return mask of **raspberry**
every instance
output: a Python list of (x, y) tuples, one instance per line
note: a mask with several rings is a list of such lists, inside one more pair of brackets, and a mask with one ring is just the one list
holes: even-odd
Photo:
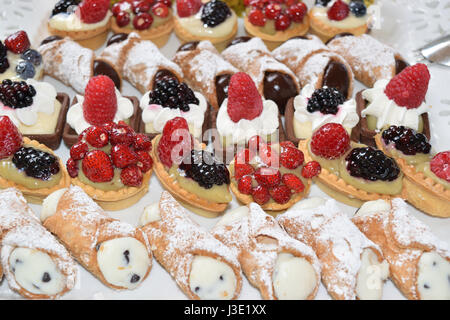
[(228, 92), (227, 112), (233, 122), (237, 122), (242, 119), (253, 120), (261, 114), (263, 109), (263, 104), (262, 99), (253, 81), (249, 75), (242, 72), (238, 72), (231, 77)]
[(79, 141), (70, 148), (70, 157), (74, 160), (79, 160), (83, 159), (89, 150), (89, 149), (88, 145), (84, 142)]
[(281, 181), (281, 174), (279, 170), (273, 168), (267, 167), (260, 167), (255, 171), (254, 176), (257, 182), (261, 185), (268, 188), (271, 188), (279, 185)]
[(91, 78), (88, 83), (85, 90), (85, 95), (83, 105), (83, 113), (84, 117), (89, 124), (96, 125), (101, 125), (105, 123), (113, 121), (117, 111), (117, 100), (114, 82), (107, 76), (102, 75)]
[(82, 21), (89, 24), (98, 22), (102, 21), (105, 17), (109, 9), (109, 5), (110, 1), (108, 0), (83, 0), (79, 6), (80, 17)]
[(84, 138), (92, 147), (97, 148), (101, 148), (107, 145), (109, 140), (109, 136), (107, 130), (104, 128), (100, 126), (92, 126), (88, 128), (83, 132)]
[(303, 183), (300, 178), (293, 174), (289, 173), (282, 175), (282, 183), (286, 185), (287, 187), (295, 192), (299, 193), (303, 191), (305, 188), (304, 184)]
[(280, 4), (274, 3), (270, 3), (265, 7), (264, 12), (266, 17), (271, 20), (275, 19), (282, 11), (282, 8)]
[(288, 147), (281, 147), (280, 160), (280, 164), (289, 169), (295, 169), (304, 163), (304, 155), (302, 151), (296, 148)]
[(430, 162), (430, 168), (433, 173), (440, 178), (448, 182), (450, 182), (450, 151), (444, 151), (446, 152), (441, 152), (435, 155), (431, 161)]
[(129, 146), (121, 144), (116, 144), (118, 145), (113, 146), (111, 150), (111, 160), (115, 167), (120, 168), (124, 168), (137, 163), (138, 161), (137, 155), (134, 152)]
[(254, 188), (253, 188), (251, 192), (253, 199), (257, 204), (262, 205), (266, 203), (270, 200), (270, 194), (267, 188), (266, 188), (262, 186), (258, 186)]
[(336, 159), (343, 155), (350, 147), (350, 138), (347, 132), (343, 126), (339, 124), (333, 123), (327, 123), (314, 132), (312, 136), (310, 147), (312, 152), (316, 155), (320, 156), (327, 159)]
[(100, 150), (93, 150), (88, 152), (82, 161), (82, 169), (84, 174), (90, 181), (99, 183), (104, 182), (108, 182), (112, 180), (114, 175), (114, 169), (110, 159), (108, 155), (104, 152)]
[(392, 100), (394, 100), (397, 105), (405, 107), (408, 109), (416, 108), (420, 106), (424, 100), (428, 87), (430, 76), (430, 74), (426, 65), (420, 63), (415, 65), (407, 67), (390, 81), (386, 87), (384, 93)]
[(349, 7), (346, 3), (341, 0), (337, 0), (333, 5), (328, 11), (328, 18), (331, 20), (340, 21), (346, 18), (349, 14)]
[(291, 24), (291, 20), (289, 16), (289, 15), (283, 13), (279, 15), (278, 16), (275, 20), (275, 29), (279, 31), (282, 31), (288, 29)]
[(3, 159), (12, 155), (21, 147), (23, 143), (22, 136), (15, 125), (13, 123), (8, 116), (0, 116), (0, 159)]
[(288, 13), (292, 21), (296, 23), (301, 23), (303, 20), (307, 12), (307, 5), (302, 2), (300, 2), (293, 5), (288, 8)]
[(77, 163), (74, 159), (70, 158), (69, 158), (66, 164), (66, 167), (69, 174), (71, 178), (74, 178), (78, 176), (78, 167)]
[(127, 186), (135, 187), (139, 187), (142, 183), (143, 179), (143, 175), (140, 169), (136, 165), (132, 165), (123, 169), (122, 170), (120, 176), (122, 183)]
[(153, 167), (153, 160), (149, 153), (144, 151), (139, 151), (136, 153), (138, 161), (136, 165), (138, 166), (142, 173), (146, 173), (147, 172)]
[(20, 54), (30, 48), (30, 41), (25, 31), (18, 31), (13, 34), (9, 35), (5, 40), (4, 42), (6, 47), (12, 52), (18, 54)]
[[(187, 121), (181, 117), (175, 117), (167, 122), (164, 126), (162, 136), (158, 144), (158, 155), (162, 163), (166, 166), (170, 168), (173, 162), (180, 163), (184, 156), (190, 153), (193, 146), (193, 142), (192, 137), (189, 132)], [(178, 154), (171, 152), (175, 147), (179, 148)]]
[(290, 200), (292, 193), (290, 189), (285, 185), (280, 185), (270, 189), (270, 194), (274, 201), (280, 204), (284, 204), (288, 202)]
[(140, 133), (139, 133), (134, 136), (133, 146), (136, 151), (143, 151), (150, 152), (152, 149), (152, 143), (150, 139), (147, 135)]
[(201, 0), (176, 0), (177, 12), (179, 16), (180, 17), (188, 17), (193, 15), (197, 13), (200, 9), (202, 5), (202, 4)]
[(303, 166), (301, 173), (304, 178), (309, 179), (314, 177), (321, 173), (321, 167), (318, 161), (310, 161)]
[(238, 181), (238, 188), (239, 192), (243, 193), (248, 195), (252, 193), (252, 182), (253, 180), (251, 176), (248, 175), (243, 177)]
[(247, 164), (235, 163), (234, 168), (234, 175), (236, 180), (238, 180), (243, 177), (249, 175), (253, 174), (254, 170), (254, 168), (249, 164)]

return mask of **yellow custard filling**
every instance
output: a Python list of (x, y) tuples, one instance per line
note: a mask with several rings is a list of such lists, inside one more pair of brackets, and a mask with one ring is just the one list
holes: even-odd
[[(374, 131), (376, 131), (378, 118), (376, 116), (370, 115), (366, 115), (367, 125), (368, 129)], [(422, 133), (423, 131), (423, 120), (421, 116), (419, 118), (418, 128), (417, 132)]]
[(415, 166), (416, 171), (421, 172), (427, 177), (440, 184), (444, 186), (445, 189), (450, 189), (450, 183), (445, 180), (440, 178), (434, 174), (431, 170), (430, 166), (430, 162), (423, 162), (425, 163), (421, 163)]
[(97, 189), (105, 191), (115, 191), (124, 188), (125, 186), (120, 179), (121, 169), (115, 168), (114, 171), (114, 175), (112, 180), (108, 182), (105, 182), (97, 183), (90, 180), (86, 177), (80, 165), (79, 171), (78, 174), (78, 179), (83, 183), (87, 185), (89, 185)]
[(53, 113), (51, 114), (40, 112), (37, 113), (37, 120), (34, 125), (28, 126), (22, 123), (19, 124), (18, 128), (21, 133), (29, 135), (34, 134), (51, 134), (55, 133), (58, 120), (61, 109), (61, 103), (57, 100), (55, 100), (55, 108)]

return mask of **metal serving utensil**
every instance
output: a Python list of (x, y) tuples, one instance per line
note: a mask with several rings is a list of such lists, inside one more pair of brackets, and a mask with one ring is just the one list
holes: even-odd
[(445, 66), (450, 67), (450, 35), (445, 36), (433, 41), (421, 48), (416, 50), (415, 53), (419, 60), (427, 60), (431, 62), (440, 64)]

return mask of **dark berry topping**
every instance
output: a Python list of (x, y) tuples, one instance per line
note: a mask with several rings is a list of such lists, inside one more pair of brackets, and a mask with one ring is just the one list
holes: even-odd
[(428, 154), (431, 150), (431, 146), (428, 141), (425, 135), (417, 132), (413, 129), (402, 126), (391, 126), (383, 132), (382, 137), (386, 144), (394, 143), (396, 149), (400, 151), (406, 155), (414, 155), (418, 153)]
[(361, 1), (351, 1), (349, 5), (349, 8), (352, 13), (357, 17), (361, 17), (365, 15), (366, 15), (367, 10), (365, 4)]
[(176, 78), (170, 77), (165, 77), (160, 80), (156, 82), (154, 90), (149, 93), (150, 104), (157, 104), (169, 108), (174, 109), (178, 108), (182, 111), (186, 112), (190, 110), (189, 104), (194, 104), (198, 105), (199, 101), (192, 90), (184, 83), (180, 83)]
[(231, 11), (225, 2), (218, 0), (213, 0), (208, 2), (203, 6), (201, 18), (202, 22), (209, 27), (214, 27), (225, 21), (227, 17), (231, 15)]
[(0, 58), (2, 58), (6, 57), (7, 53), (7, 49), (5, 45), (1, 42), (3, 41), (0, 41)]
[(316, 0), (315, 3), (315, 5), (326, 7), (331, 0)]
[(42, 63), (42, 58), (41, 54), (37, 51), (32, 49), (29, 49), (22, 53), (21, 58), (32, 63), (33, 65), (38, 66)]
[(61, 0), (57, 2), (52, 12), (52, 16), (53, 16), (60, 13), (68, 13), (68, 10), (70, 6), (77, 6), (80, 2), (80, 0)]
[(6, 56), (2, 58), (0, 58), (0, 73), (4, 73), (9, 67), (10, 66), (8, 60)]
[(21, 78), (26, 80), (27, 79), (32, 78), (35, 76), (36, 72), (35, 73), (35, 68), (31, 62), (23, 60), (18, 63), (16, 67), (16, 72), (20, 77)]
[(346, 156), (347, 165), (347, 169), (351, 175), (351, 176), (365, 179), (371, 181), (393, 181), (399, 176), (400, 170), (396, 163), (393, 159), (386, 156), (382, 151), (374, 149), (370, 147), (364, 147), (360, 148), (355, 148)]
[(325, 87), (315, 90), (308, 102), (307, 107), (308, 112), (312, 113), (316, 111), (320, 111), (321, 113), (328, 114), (336, 114), (338, 111), (338, 106), (345, 102), (345, 97), (340, 91), (335, 88), (329, 87)]
[(183, 161), (180, 165), (179, 168), (185, 172), (186, 176), (194, 180), (202, 187), (208, 189), (215, 185), (230, 184), (229, 172), (225, 165), (217, 160), (210, 152), (202, 150), (191, 150), (191, 153)]
[(37, 94), (33, 86), (28, 84), (24, 81), (13, 81), (6, 79), (1, 83), (0, 88), (0, 101), (6, 106), (10, 107), (14, 109), (24, 108), (30, 106), (33, 102), (33, 97)]
[(45, 180), (49, 180), (51, 176), (57, 174), (60, 170), (59, 163), (56, 157), (46, 152), (29, 147), (21, 147), (13, 156), (12, 161), (17, 168), (24, 171), (26, 175), (38, 179)]

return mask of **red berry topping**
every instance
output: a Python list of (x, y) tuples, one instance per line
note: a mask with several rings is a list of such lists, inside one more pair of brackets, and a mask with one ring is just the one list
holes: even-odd
[[(170, 168), (173, 162), (180, 163), (184, 156), (190, 153), (193, 146), (193, 139), (189, 132), (187, 121), (181, 117), (177, 117), (170, 120), (165, 124), (161, 138), (158, 144), (158, 154), (159, 158), (164, 165)], [(177, 148), (177, 151), (172, 149)]]
[(8, 116), (0, 116), (0, 159), (3, 159), (12, 155), (21, 147), (23, 143), (22, 136), (17, 128), (13, 123)]
[(279, 170), (269, 167), (260, 167), (255, 171), (254, 176), (257, 182), (261, 185), (265, 187), (270, 188), (274, 187), (280, 184), (281, 180), (281, 174)]
[(235, 163), (234, 166), (234, 175), (236, 180), (238, 180), (242, 177), (247, 175), (251, 175), (255, 171), (253, 167), (249, 164), (245, 163)]
[(238, 180), (238, 189), (240, 193), (246, 194), (248, 195), (252, 193), (252, 180), (253, 182), (252, 176), (251, 176), (248, 175), (243, 177)]
[(168, 8), (170, 8), (172, 7), (172, 1), (170, 0), (159, 0), (156, 2), (161, 3), (165, 4)]
[(69, 158), (66, 164), (67, 170), (71, 178), (74, 178), (78, 176), (78, 167), (77, 163), (74, 159), (70, 158)]
[(350, 147), (350, 138), (347, 132), (344, 127), (340, 124), (334, 123), (327, 123), (314, 132), (312, 136), (311, 143), (311, 150), (314, 154), (322, 157), (328, 159), (336, 159), (343, 155)]
[(290, 173), (289, 173), (282, 175), (282, 182), (290, 189), (297, 193), (298, 193), (302, 192), (305, 188), (305, 187), (301, 179), (295, 175)]
[(130, 22), (131, 21), (130, 14), (127, 12), (125, 11), (121, 11), (123, 12), (119, 12), (116, 17), (116, 22), (119, 27), (123, 27), (127, 26)]
[(279, 16), (280, 15), (282, 11), (282, 8), (280, 4), (276, 3), (270, 3), (265, 7), (264, 12), (267, 19), (271, 19), (272, 20)]
[(88, 152), (82, 161), (82, 168), (83, 172), (87, 178), (93, 182), (97, 182), (99, 183), (104, 182), (108, 182), (112, 180), (114, 175), (114, 169), (110, 159), (108, 155), (104, 152), (100, 150), (93, 150)]
[(83, 132), (84, 140), (93, 147), (96, 148), (101, 148), (107, 145), (109, 140), (109, 137), (108, 132), (104, 127), (98, 126), (92, 126), (84, 130)]
[(428, 87), (430, 76), (430, 74), (426, 65), (420, 63), (415, 65), (407, 67), (390, 81), (386, 87), (385, 94), (392, 100), (394, 100), (397, 105), (405, 107), (408, 109), (416, 108), (420, 106), (424, 100)]
[(303, 164), (304, 159), (304, 155), (302, 151), (296, 148), (288, 147), (281, 147), (280, 158), (280, 164), (285, 167), (289, 169), (295, 169), (301, 165)]
[(260, 147), (264, 147), (266, 144), (265, 140), (259, 136), (257, 134), (249, 139), (247, 144), (249, 149), (256, 153), (260, 148)]
[(262, 99), (253, 81), (249, 75), (242, 72), (238, 72), (231, 77), (228, 92), (227, 112), (233, 122), (237, 122), (242, 119), (252, 120), (260, 115), (263, 110), (263, 104)]
[(120, 168), (124, 168), (130, 165), (135, 164), (136, 164), (138, 160), (137, 156), (133, 150), (127, 145), (119, 144), (116, 145), (111, 148), (111, 159), (115, 167)]
[(270, 194), (267, 188), (266, 188), (262, 186), (258, 186), (254, 188), (253, 188), (251, 193), (253, 198), (253, 199), (257, 204), (262, 205), (266, 203), (270, 200)]
[(140, 133), (139, 133), (134, 136), (133, 146), (136, 151), (143, 151), (150, 152), (152, 149), (152, 143), (150, 139), (147, 135)]
[(96, 23), (101, 21), (105, 18), (109, 8), (110, 0), (83, 0), (79, 6), (80, 17), (82, 21), (89, 24), (92, 23)]
[(138, 14), (133, 18), (133, 25), (136, 30), (144, 30), (149, 29), (153, 22), (153, 18), (150, 13), (143, 12)]
[(112, 8), (111, 10), (114, 16), (117, 17), (117, 16), (120, 12), (124, 12), (131, 9), (131, 5), (130, 3), (125, 1), (120, 1), (122, 2), (115, 3)]
[(74, 160), (79, 160), (83, 159), (89, 150), (89, 149), (88, 145), (84, 142), (80, 141), (73, 145), (70, 149), (70, 157)]
[(286, 6), (289, 7), (290, 7), (298, 3), (300, 1), (296, 0), (286, 0), (284, 1)]
[(282, 141), (284, 142), (280, 142), (280, 147), (289, 147), (296, 148), (295, 144), (293, 142), (289, 141)]
[(140, 1), (134, 1), (132, 4), (132, 9), (135, 14), (142, 13), (148, 13), (150, 10), (151, 5), (150, 4), (148, 1), (142, 0)]
[(301, 173), (304, 178), (308, 179), (312, 178), (316, 176), (321, 173), (321, 168), (320, 164), (316, 161), (310, 161), (303, 166), (302, 171)]
[(157, 3), (152, 7), (152, 11), (154, 15), (158, 17), (163, 18), (167, 17), (169, 14), (169, 7), (166, 5), (160, 2), (158, 3)]
[(119, 123), (112, 128), (110, 135), (110, 142), (112, 145), (121, 144), (130, 145), (134, 143), (134, 139), (135, 133), (133, 129), (126, 124), (124, 123)]
[(6, 38), (4, 42), (7, 49), (14, 53), (19, 54), (23, 53), (25, 51), (30, 48), (30, 42), (26, 32), (24, 31), (18, 31)]
[(289, 7), (288, 12), (289, 15), (293, 22), (300, 23), (304, 20), (303, 19), (307, 12), (307, 7), (305, 3), (301, 2), (299, 3), (297, 3)]
[(282, 13), (275, 19), (275, 29), (279, 31), (282, 31), (288, 29), (291, 24), (291, 20), (289, 16), (289, 15)]
[(445, 180), (450, 183), (450, 151), (444, 151), (446, 152), (441, 152), (435, 155), (431, 161), (430, 162), (430, 168), (433, 173), (440, 178)]
[(188, 17), (193, 15), (197, 13), (200, 9), (202, 5), (202, 4), (201, 0), (176, 0), (177, 12), (179, 16), (180, 17)]
[(234, 160), (235, 164), (241, 164), (248, 163), (252, 160), (253, 160), (254, 155), (253, 151), (252, 153), (249, 149), (241, 149), (236, 155)]
[(340, 21), (346, 18), (349, 14), (349, 7), (345, 2), (341, 0), (337, 0), (333, 5), (328, 11), (328, 18), (331, 20)]
[(143, 175), (140, 169), (135, 165), (131, 165), (131, 166), (124, 168), (121, 172), (120, 176), (121, 180), (124, 185), (133, 187), (137, 187), (141, 186), (143, 179)]
[(255, 9), (252, 9), (249, 14), (248, 17), (250, 23), (256, 26), (264, 26), (266, 22), (266, 18), (262, 10), (260, 9)]
[(85, 89), (85, 95), (83, 105), (83, 113), (84, 117), (89, 124), (96, 125), (101, 125), (113, 121), (117, 111), (117, 100), (114, 83), (108, 76), (100, 75), (90, 79)]
[(270, 189), (270, 194), (274, 201), (280, 204), (284, 204), (288, 202), (290, 200), (292, 193), (290, 189), (285, 185), (280, 185)]
[(274, 149), (273, 151), (270, 145), (260, 145), (260, 149), (259, 150), (258, 155), (261, 161), (268, 166), (273, 166), (277, 167), (279, 158), (278, 154)]
[(141, 172), (145, 173), (149, 171), (153, 166), (153, 160), (149, 153), (144, 151), (139, 151), (136, 153), (138, 161), (136, 165), (138, 166), (141, 171)]

